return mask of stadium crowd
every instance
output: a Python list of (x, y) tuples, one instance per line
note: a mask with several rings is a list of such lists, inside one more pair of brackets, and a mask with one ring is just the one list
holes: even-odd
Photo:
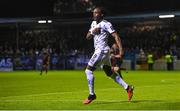
[[(168, 52), (169, 52), (174, 56), (180, 57), (180, 48), (179, 44), (180, 42), (179, 34), (180, 36), (180, 31), (178, 30), (173, 29), (169, 28), (163, 28), (159, 26), (158, 27), (154, 26), (142, 26), (138, 27), (136, 26), (132, 26), (134, 27), (129, 27), (124, 29), (121, 33), (123, 39), (124, 46), (126, 49), (126, 53), (130, 53), (134, 52), (140, 56), (141, 56), (143, 52), (146, 56), (147, 54), (147, 53), (152, 51), (154, 54), (156, 59), (160, 59)], [(127, 56), (129, 55), (131, 54), (127, 54)]]
[[(56, 59), (52, 59), (57, 61), (57, 56), (60, 57), (59, 61), (64, 64), (69, 64), (69, 63), (73, 64), (73, 61), (77, 61), (73, 58), (80, 57), (76, 60), (82, 61), (86, 61), (91, 56), (93, 51), (93, 46), (92, 48), (93, 43), (86, 40), (85, 38), (85, 34), (88, 30), (83, 28), (80, 30), (76, 29), (72, 30), (71, 28), (59, 29), (36, 29), (20, 30), (18, 38), (16, 37), (16, 33), (2, 35), (4, 39), (1, 39), (0, 50), (0, 57), (15, 57), (15, 58), (23, 56), (30, 56), (31, 60), (42, 54), (44, 50), (48, 48), (50, 55)], [(164, 59), (167, 52), (170, 52), (175, 59), (180, 59), (180, 30), (168, 27), (154, 26), (144, 25), (146, 26), (135, 26), (120, 28), (119, 32), (121, 36), (124, 49), (124, 59), (131, 60), (133, 64), (138, 61), (146, 61), (148, 53), (152, 52), (156, 60), (160, 59)], [(65, 67), (61, 64), (60, 66)]]
[[(40, 29), (36, 30), (30, 30), (20, 31), (19, 35), (18, 40), (12, 37), (10, 38), (11, 35), (7, 35), (3, 37), (9, 36), (3, 42), (1, 39), (0, 51), (0, 55), (30, 55), (37, 54), (42, 51), (43, 48), (49, 48), (51, 51), (51, 53), (64, 54), (72, 54), (75, 52), (79, 52), (89, 54), (91, 54), (92, 49), (90, 45), (94, 45), (88, 42), (87, 42), (84, 36), (84, 34), (85, 30), (76, 31), (70, 30), (55, 30), (43, 29)], [(157, 59), (161, 58), (165, 53), (169, 51), (174, 55), (180, 58), (180, 40), (179, 36), (180, 34), (180, 30), (175, 30), (168, 28), (164, 28), (152, 26), (139, 26), (141, 27), (135, 26), (131, 26), (133, 27), (126, 27), (119, 31), (120, 34), (122, 38), (123, 46), (125, 49), (125, 58), (127, 58), (134, 53), (140, 55), (143, 53), (146, 55), (149, 51), (153, 51)], [(13, 40), (14, 41), (9, 41), (9, 39)], [(15, 45), (18, 44), (17, 46)]]
[(57, 0), (54, 4), (54, 12), (55, 14), (68, 13), (74, 13), (87, 12), (91, 11), (94, 7), (94, 5), (92, 1), (93, 0)]

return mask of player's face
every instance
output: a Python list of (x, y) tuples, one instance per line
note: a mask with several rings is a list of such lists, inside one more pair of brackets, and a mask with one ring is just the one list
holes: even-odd
[(99, 8), (95, 8), (93, 11), (93, 17), (95, 21), (98, 21), (103, 18), (101, 17), (103, 16), (100, 9)]

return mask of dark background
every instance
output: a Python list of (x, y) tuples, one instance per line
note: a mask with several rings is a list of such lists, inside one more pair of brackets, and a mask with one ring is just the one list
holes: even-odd
[[(107, 11), (109, 15), (132, 14), (130, 13), (147, 13), (152, 12), (152, 13), (156, 12), (165, 11), (176, 11), (180, 10), (180, 0), (92, 0), (94, 6), (104, 6)], [(0, 3), (0, 17), (29, 17), (48, 16), (63, 16), (61, 15), (68, 13), (69, 15), (69, 10), (68, 12), (64, 11), (63, 14), (58, 15), (53, 13), (54, 4), (58, 1), (56, 0), (1, 0)], [(84, 10), (80, 11), (82, 12), (75, 12), (78, 13), (82, 13), (82, 17), (84, 13), (91, 13)], [(70, 2), (76, 2), (76, 0), (67, 0), (70, 4), (72, 3)], [(62, 1), (66, 1), (66, 0), (62, 0)]]
[(53, 5), (54, 1), (52, 0), (1, 0), (0, 3), (0, 17), (29, 17), (46, 16), (53, 16)]

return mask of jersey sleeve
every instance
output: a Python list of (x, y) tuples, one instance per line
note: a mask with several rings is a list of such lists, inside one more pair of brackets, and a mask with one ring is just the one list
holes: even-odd
[(93, 23), (92, 21), (90, 28), (89, 27), (89, 32), (92, 32), (93, 28), (93, 26), (92, 28)]
[(111, 35), (111, 33), (115, 32), (115, 30), (110, 22), (106, 22), (108, 23), (105, 23), (105, 27), (106, 31), (108, 31)]

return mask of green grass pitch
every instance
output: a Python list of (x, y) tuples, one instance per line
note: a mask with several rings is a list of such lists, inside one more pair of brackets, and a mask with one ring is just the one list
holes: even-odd
[(95, 71), (95, 91), (98, 98), (89, 105), (83, 105), (82, 102), (88, 95), (88, 89), (86, 77), (83, 70), (75, 70), (73, 71), (49, 71), (47, 75), (43, 74), (44, 75), (40, 76), (38, 71), (24, 71), (4, 72), (0, 72), (0, 110), (180, 110), (180, 71), (129, 71), (128, 73), (122, 72), (123, 77), (126, 82), (135, 85), (134, 96), (131, 102), (128, 102), (127, 98), (127, 94), (125, 90), (120, 86), (110, 79), (101, 71)]

